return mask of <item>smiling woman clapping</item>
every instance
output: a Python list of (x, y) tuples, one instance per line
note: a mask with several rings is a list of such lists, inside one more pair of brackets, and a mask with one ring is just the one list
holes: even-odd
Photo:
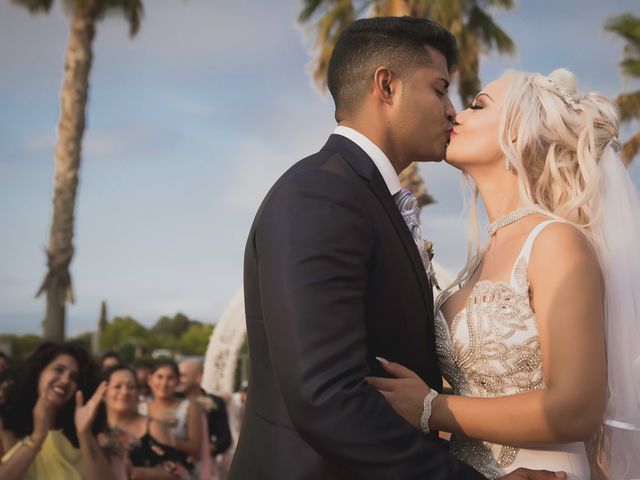
[(29, 479), (73, 480), (87, 478), (100, 480), (113, 478), (106, 456), (99, 447), (94, 433), (99, 430), (101, 421), (95, 419), (98, 407), (106, 389), (106, 384), (100, 384), (96, 390), (97, 368), (85, 349), (80, 345), (72, 343), (55, 344), (47, 342), (43, 344), (30, 356), (16, 373), (4, 403), (0, 408), (0, 480)]

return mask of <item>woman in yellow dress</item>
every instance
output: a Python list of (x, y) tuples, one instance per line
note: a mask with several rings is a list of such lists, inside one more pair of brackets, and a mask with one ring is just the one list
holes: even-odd
[(96, 421), (98, 407), (106, 390), (105, 381), (95, 388), (98, 378), (96, 365), (83, 347), (73, 343), (56, 344), (48, 342), (41, 345), (25, 362), (16, 373), (4, 403), (0, 407), (0, 480), (33, 480), (37, 479), (58, 480), (78, 480), (83, 479), (110, 480), (114, 478), (108, 459), (98, 444), (95, 434), (104, 422)]

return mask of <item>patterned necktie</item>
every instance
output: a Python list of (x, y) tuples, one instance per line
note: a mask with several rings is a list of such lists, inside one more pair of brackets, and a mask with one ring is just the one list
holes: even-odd
[(433, 267), (420, 230), (419, 223), (419, 214), (420, 210), (417, 203), (417, 199), (413, 193), (407, 189), (402, 189), (394, 195), (394, 199), (411, 234), (419, 252), (426, 272), (430, 282), (433, 286), (435, 277)]

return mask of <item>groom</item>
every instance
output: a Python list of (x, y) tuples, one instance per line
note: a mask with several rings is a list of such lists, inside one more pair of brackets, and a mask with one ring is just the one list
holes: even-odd
[[(395, 201), (401, 189), (397, 175), (413, 161), (438, 161), (443, 158), (455, 110), (446, 93), (457, 58), (456, 40), (449, 32), (430, 20), (405, 17), (358, 20), (345, 30), (337, 42), (328, 69), (328, 85), (336, 105), (337, 129), (319, 152), (297, 163), (278, 180), (262, 203), (251, 228), (245, 252), (244, 279), (246, 316), (250, 353), (250, 386), (242, 430), (229, 477), (233, 480), (276, 479), (482, 479), (479, 473), (454, 459), (439, 444), (435, 433), (424, 436), (393, 411), (382, 396), (364, 380), (367, 375), (385, 375), (375, 357), (389, 358), (415, 371), (434, 389), (442, 388), (435, 350), (432, 290), (418, 249)], [(543, 473), (521, 472), (519, 478), (548, 478)]]

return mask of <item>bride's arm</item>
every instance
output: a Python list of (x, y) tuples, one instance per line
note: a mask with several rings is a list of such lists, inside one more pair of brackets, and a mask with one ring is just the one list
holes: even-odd
[[(481, 398), (441, 395), (435, 398), (429, 423), (431, 429), (463, 433), (470, 437), (505, 444), (540, 444), (577, 441), (587, 438), (601, 422), (605, 403), (606, 369), (603, 312), (603, 290), (600, 270), (595, 252), (580, 232), (567, 224), (552, 224), (539, 235), (534, 247), (529, 268), (529, 278), (540, 339), (545, 389), (496, 398)], [(408, 379), (408, 372), (404, 368), (403, 379), (375, 380), (377, 386), (398, 412), (417, 427), (422, 408), (422, 399), (428, 388), (418, 378)], [(400, 373), (402, 368), (395, 363), (385, 366), (390, 373)]]

